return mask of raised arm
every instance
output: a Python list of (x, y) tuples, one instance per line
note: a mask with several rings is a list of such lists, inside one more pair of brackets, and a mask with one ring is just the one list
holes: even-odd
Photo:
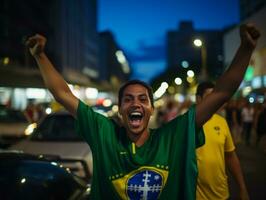
[(231, 64), (225, 72), (218, 80), (214, 88), (213, 92), (208, 95), (201, 103), (197, 104), (196, 109), (196, 123), (199, 128), (226, 102), (228, 101), (238, 88), (243, 78), (251, 57), (252, 53), (256, 46), (258, 39), (260, 35), (259, 31), (256, 29), (254, 25), (250, 24), (245, 24), (240, 26), (240, 33), (241, 43)]
[(56, 70), (44, 52), (44, 48), (46, 43), (46, 38), (41, 35), (37, 34), (32, 37), (31, 37), (27, 40), (26, 44), (29, 48), (32, 55), (35, 59), (41, 72), (45, 85), (49, 90), (57, 101), (61, 104), (75, 117), (76, 115), (78, 105), (78, 101), (77, 97), (75, 97), (69, 88), (67, 84), (63, 78)]

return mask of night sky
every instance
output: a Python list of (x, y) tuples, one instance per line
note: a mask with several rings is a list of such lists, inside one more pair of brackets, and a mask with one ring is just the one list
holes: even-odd
[(98, 31), (110, 30), (113, 34), (118, 44), (125, 52), (129, 60), (134, 72), (132, 78), (137, 78), (145, 81), (149, 81), (153, 77), (165, 69), (166, 62), (165, 49), (166, 33), (170, 30), (176, 30), (180, 21), (185, 20), (193, 20), (195, 29), (221, 29), (225, 27), (239, 22), (239, 11), (238, 0), (187, 0), (183, 1), (179, 0), (98, 0)]

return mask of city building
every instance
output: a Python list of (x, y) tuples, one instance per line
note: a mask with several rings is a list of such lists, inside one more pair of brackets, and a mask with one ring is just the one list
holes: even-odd
[[(251, 15), (240, 22), (240, 24), (248, 22), (254, 23), (261, 33), (262, 33), (257, 46), (253, 54), (243, 82), (242, 83), (238, 95), (244, 96), (249, 98), (250, 102), (254, 102), (257, 101), (261, 102), (265, 99), (266, 89), (266, 35), (265, 37), (266, 29), (265, 23), (266, 15), (266, 3), (264, 6), (257, 11), (252, 13)], [(232, 57), (235, 53), (238, 47), (240, 42), (239, 33), (239, 24), (226, 32), (223, 39), (224, 41), (224, 61), (226, 68), (232, 60)], [(242, 5), (240, 3), (240, 8)]]
[(224, 71), (223, 62), (223, 30), (199, 30), (194, 28), (192, 21), (181, 21), (177, 30), (171, 30), (167, 32), (166, 40), (167, 58), (167, 64), (166, 71), (153, 79), (152, 84), (153, 88), (156, 92), (158, 98), (166, 92), (171, 95), (174, 95), (180, 101), (179, 97), (185, 95), (183, 99), (187, 98), (190, 99), (194, 96), (197, 83), (207, 79), (210, 80), (215, 80)]
[[(215, 78), (220, 75), (223, 70), (223, 51), (222, 40), (223, 30), (199, 30), (194, 28), (192, 21), (181, 21), (178, 28), (179, 29), (175, 30), (168, 31), (167, 36), (167, 68), (172, 68), (177, 69), (182, 67), (193, 70), (198, 75), (202, 70), (202, 68), (206, 68), (207, 73), (209, 78)], [(199, 42), (201, 42), (201, 46), (197, 48), (194, 44), (195, 39), (198, 39)]]
[[(43, 34), (48, 40), (46, 51), (49, 57), (52, 61), (57, 69), (70, 83), (87, 84), (90, 78), (95, 78), (98, 74), (98, 45), (97, 22), (97, 0), (88, 1), (84, 0), (77, 2), (69, 0), (49, 0), (45, 1), (35, 0), (22, 1), (16, 0), (1, 0), (0, 17), (0, 40), (1, 44), (0, 51), (0, 68), (4, 70), (8, 69), (5, 74), (10, 71), (17, 72), (17, 77), (26, 75), (29, 77), (32, 75), (32, 71), (36, 70), (36, 65), (24, 44), (27, 37), (37, 33)], [(1, 84), (23, 86), (39, 87), (41, 83), (30, 82), (31, 78), (24, 78), (24, 85), (22, 81), (15, 82), (18, 79), (10, 77), (5, 84), (2, 79)]]
[(128, 80), (130, 76), (131, 72), (130, 64), (125, 54), (121, 48), (120, 48), (115, 39), (113, 35), (110, 31), (106, 31), (99, 33), (99, 64), (101, 69), (100, 74), (100, 80), (112, 87), (112, 91), (118, 90), (122, 83)]
[(30, 90), (33, 88), (39, 89), (44, 87), (43, 82), (34, 60), (25, 46), (25, 42), (28, 37), (38, 33), (44, 35), (48, 40), (46, 47), (46, 52), (57, 70), (61, 73), (68, 83), (73, 85), (84, 86), (100, 87), (97, 81), (99, 78), (98, 49), (97, 14), (97, 0), (81, 0), (77, 2), (70, 0), (49, 0), (45, 1), (37, 0), (29, 0), (25, 1), (15, 0), (2, 0), (0, 8), (0, 94), (1, 92), (0, 104), (5, 104), (8, 100), (16, 108), (22, 109), (26, 105), (28, 100), (41, 97), (50, 100), (48, 91), (34, 90)]

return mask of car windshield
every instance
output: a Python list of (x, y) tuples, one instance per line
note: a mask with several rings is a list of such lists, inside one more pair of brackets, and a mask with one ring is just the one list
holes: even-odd
[(78, 135), (75, 130), (75, 118), (70, 115), (48, 115), (40, 124), (35, 130), (31, 137), (31, 140), (35, 140), (56, 141), (82, 141), (82, 138), (78, 136)]
[(17, 110), (5, 109), (1, 108), (0, 111), (0, 122), (8, 122), (12, 123), (16, 122), (27, 123), (27, 119), (26, 118), (22, 112)]

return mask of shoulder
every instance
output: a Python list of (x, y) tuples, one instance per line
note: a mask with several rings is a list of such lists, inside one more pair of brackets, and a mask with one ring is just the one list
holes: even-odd
[(78, 108), (77, 113), (77, 119), (86, 119), (90, 120), (95, 121), (95, 122), (100, 120), (100, 121), (104, 122), (104, 121), (108, 122), (112, 122), (108, 117), (104, 116), (104, 115), (97, 112), (90, 106), (83, 102), (84, 101), (79, 100)]
[(191, 106), (186, 112), (182, 114), (175, 117), (175, 118), (161, 126), (160, 128), (159, 126), (159, 130), (167, 130), (171, 132), (176, 132), (177, 128), (179, 130), (185, 129), (189, 126), (193, 127), (192, 126), (192, 123), (194, 127), (195, 121), (195, 106)]
[(222, 116), (218, 114), (213, 114), (213, 116), (206, 122), (209, 123), (213, 123), (222, 125), (226, 125), (227, 123), (226, 119)]
[(216, 114), (216, 112), (213, 116), (214, 118), (220, 121), (221, 121), (225, 122), (226, 120), (224, 117), (219, 114)]

